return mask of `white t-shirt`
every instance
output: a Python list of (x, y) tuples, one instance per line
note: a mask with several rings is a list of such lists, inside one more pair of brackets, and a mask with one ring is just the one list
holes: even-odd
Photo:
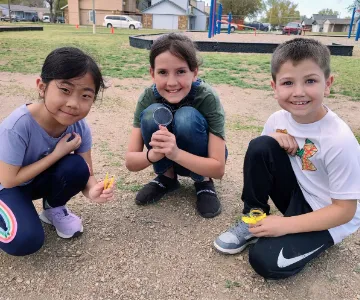
[[(306, 200), (314, 211), (332, 204), (331, 199), (346, 200), (354, 199), (354, 201), (360, 199), (360, 146), (351, 130), (345, 122), (333, 112), (329, 108), (327, 114), (319, 121), (309, 124), (299, 124), (294, 120), (289, 112), (282, 110), (276, 112), (270, 116), (265, 125), (263, 130), (262, 135), (266, 135), (278, 131), (286, 132), (294, 137), (299, 145), (299, 149), (296, 156), (289, 156), (291, 163), (293, 169), (300, 187)], [(357, 230), (360, 226), (360, 204), (358, 200), (357, 209), (354, 218), (348, 223), (329, 229), (330, 234), (333, 238), (335, 244), (341, 242), (344, 238)]]

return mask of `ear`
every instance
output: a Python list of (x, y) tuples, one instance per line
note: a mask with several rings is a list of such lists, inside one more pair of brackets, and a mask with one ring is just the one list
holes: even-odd
[(271, 81), (271, 86), (274, 92), (274, 98), (277, 99), (278, 97), (276, 85), (276, 82), (272, 80)]
[(39, 93), (39, 95), (42, 99), (45, 95), (46, 84), (42, 81), (42, 79), (41, 78), (37, 78), (36, 83)]
[(154, 69), (150, 67), (149, 70), (151, 76), (154, 83), (155, 78), (154, 77), (155, 73), (154, 75)]
[(326, 80), (325, 87), (324, 96), (329, 96), (330, 94), (330, 89), (334, 81), (334, 76), (332, 75)]
[(198, 74), (198, 68), (196, 68), (193, 73), (194, 73), (193, 83), (194, 82), (199, 78), (197, 78)]

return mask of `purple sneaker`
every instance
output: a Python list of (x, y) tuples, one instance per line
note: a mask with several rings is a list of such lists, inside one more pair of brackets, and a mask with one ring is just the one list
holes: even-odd
[(59, 206), (61, 207), (50, 208), (42, 211), (42, 212), (39, 216), (43, 222), (54, 226), (58, 235), (62, 238), (70, 238), (80, 236), (83, 232), (83, 227), (81, 219), (70, 211), (66, 206)]

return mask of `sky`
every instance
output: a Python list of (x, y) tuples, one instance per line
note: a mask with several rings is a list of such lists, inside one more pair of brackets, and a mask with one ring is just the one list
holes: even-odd
[[(298, 4), (298, 10), (300, 11), (300, 15), (306, 15), (307, 17), (311, 17), (312, 15), (325, 8), (328, 8), (333, 10), (334, 11), (338, 11), (340, 14), (339, 18), (345, 18), (343, 17), (351, 16), (351, 13), (347, 11), (347, 7), (353, 4), (355, 0), (328, 0), (324, 1), (320, 0), (292, 0), (292, 2)], [(206, 3), (209, 4), (211, 0), (205, 0)]]

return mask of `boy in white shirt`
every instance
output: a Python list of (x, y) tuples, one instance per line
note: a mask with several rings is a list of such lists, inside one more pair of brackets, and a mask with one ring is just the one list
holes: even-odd
[(329, 95), (334, 78), (330, 73), (330, 53), (327, 47), (314, 39), (297, 38), (279, 45), (273, 54), (271, 63), (272, 85), (277, 100), (282, 110), (271, 115), (265, 125), (261, 136), (251, 141), (244, 160), (244, 184), (242, 196), (244, 203), (243, 213), (247, 214), (253, 208), (259, 208), (269, 215), (268, 197), (270, 197), (283, 216), (271, 215), (253, 225), (249, 226), (241, 221), (218, 237), (214, 243), (215, 248), (223, 253), (230, 254), (240, 253), (248, 244), (255, 243), (249, 252), (249, 262), (256, 272), (266, 278), (277, 279), (289, 277), (301, 271), (307, 263), (331, 246), (342, 241), (345, 237), (356, 231), (360, 224), (360, 147), (352, 131), (343, 120), (323, 104), (324, 97)]

